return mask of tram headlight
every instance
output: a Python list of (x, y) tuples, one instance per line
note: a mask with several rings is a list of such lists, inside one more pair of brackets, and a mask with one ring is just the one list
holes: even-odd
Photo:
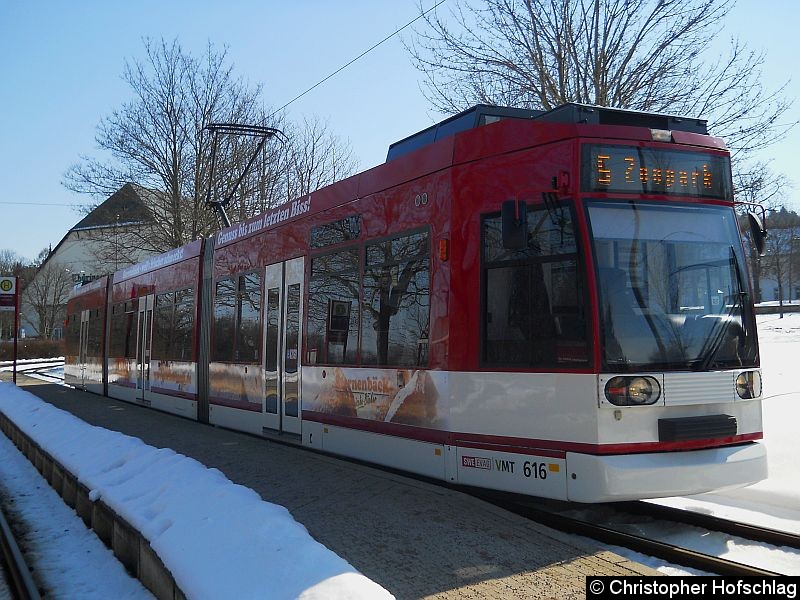
[(646, 376), (618, 376), (612, 378), (606, 383), (605, 390), (605, 395), (608, 401), (613, 404), (619, 406), (626, 406), (649, 405), (653, 404), (659, 399), (661, 391), (659, 383), (655, 378)]
[(761, 394), (761, 376), (759, 371), (745, 371), (738, 375), (735, 386), (738, 396), (743, 399), (750, 399), (759, 397)]

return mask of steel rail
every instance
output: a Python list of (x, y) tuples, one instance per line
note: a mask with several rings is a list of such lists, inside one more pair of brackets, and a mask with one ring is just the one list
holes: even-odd
[(676, 564), (720, 575), (774, 577), (782, 574), (775, 572), (706, 554), (671, 544), (646, 538), (551, 511), (534, 507), (504, 495), (471, 489), (470, 494), (504, 509), (552, 528), (568, 533), (580, 535), (608, 544), (620, 546)]
[(17, 372), (36, 372), (42, 370), (50, 369), (65, 365), (63, 361), (60, 362), (56, 361), (41, 361), (43, 362), (25, 364), (17, 366)]
[(750, 540), (778, 546), (783, 546), (800, 549), (800, 535), (792, 533), (740, 522), (698, 512), (641, 501), (620, 503), (618, 507), (626, 512), (647, 515), (655, 518), (673, 521), (727, 534)]
[(0, 547), (8, 573), (15, 598), (22, 600), (40, 600), (40, 594), (25, 560), (2, 510), (0, 510)]

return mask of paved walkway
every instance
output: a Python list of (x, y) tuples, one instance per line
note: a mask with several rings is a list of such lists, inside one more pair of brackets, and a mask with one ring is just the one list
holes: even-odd
[(286, 506), (297, 520), (305, 525), (312, 536), (401, 599), (410, 598), (498, 598), (584, 598), (586, 575), (652, 575), (654, 571), (586, 542), (526, 520), (454, 490), (236, 432), (208, 426), (141, 407), (64, 387), (45, 383), (19, 375), (18, 384), (48, 402), (92, 424), (137, 437), (150, 445), (174, 449), (222, 472), (232, 481), (256, 490), (265, 500)]

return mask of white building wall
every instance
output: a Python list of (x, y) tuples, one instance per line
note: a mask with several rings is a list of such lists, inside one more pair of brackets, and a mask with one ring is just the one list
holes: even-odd
[[(123, 241), (126, 228), (115, 228), (111, 227), (86, 230), (71, 230), (54, 250), (44, 265), (62, 269), (72, 282), (70, 289), (84, 281), (90, 281), (145, 259), (153, 253), (132, 250), (124, 246), (124, 242), (120, 241), (120, 248), (118, 259), (113, 258), (113, 251), (111, 260), (104, 260), (103, 245), (100, 239), (107, 240), (109, 236), (119, 236)], [(32, 306), (26, 302), (23, 294), (20, 310), (20, 326), (25, 329), (25, 337), (38, 337), (42, 334), (38, 317)], [(42, 268), (28, 285), (33, 285), (44, 272)], [(66, 304), (66, 295), (59, 302)], [(56, 330), (54, 333), (57, 338), (61, 332)], [(56, 328), (63, 322), (62, 318)], [(60, 300), (54, 298), (53, 302)]]

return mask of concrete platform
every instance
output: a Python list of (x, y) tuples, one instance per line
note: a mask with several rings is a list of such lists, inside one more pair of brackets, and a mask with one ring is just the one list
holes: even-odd
[[(312, 536), (401, 599), (410, 598), (584, 598), (586, 575), (656, 575), (652, 569), (629, 561), (588, 542), (536, 524), (454, 490), (263, 439), (202, 424), (141, 407), (18, 375), (18, 386), (92, 424), (140, 438), (149, 445), (170, 448), (223, 472), (230, 480), (253, 489), (267, 501), (285, 506)], [(9, 382), (11, 374), (3, 373), (2, 379)]]

